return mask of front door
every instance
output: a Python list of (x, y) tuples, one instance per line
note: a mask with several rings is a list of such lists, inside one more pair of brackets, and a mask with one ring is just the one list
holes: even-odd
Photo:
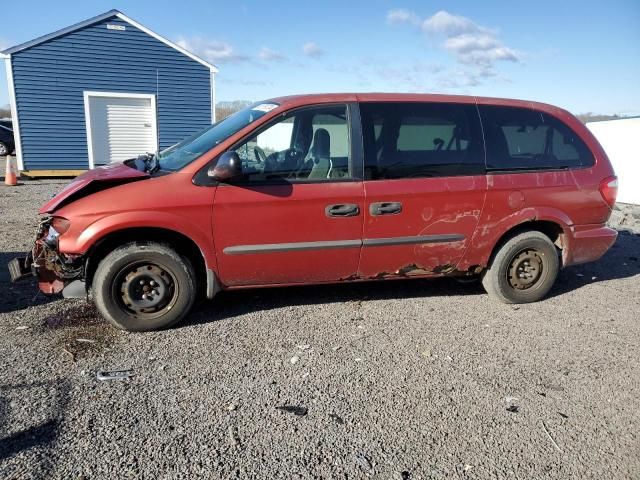
[(242, 160), (244, 177), (239, 181), (219, 185), (215, 193), (213, 213), (214, 238), (220, 279), (226, 286), (233, 286), (330, 282), (353, 277), (357, 271), (361, 242), (363, 215), (363, 183), (356, 176), (350, 142), (349, 108), (346, 104), (303, 108), (291, 112), (234, 147)]
[(485, 175), (483, 141), (477, 110), (474, 104), (467, 105), (440, 103), (362, 103), (360, 107), (362, 119), (365, 162), (365, 220), (363, 232), (363, 249), (358, 275), (363, 278), (380, 278), (435, 274), (453, 271), (464, 254), (476, 229), (484, 203), (487, 187)]
[(158, 149), (157, 140), (155, 101), (154, 95), (94, 92), (85, 92), (85, 110), (90, 168), (114, 162), (120, 162), (148, 152), (154, 152)]

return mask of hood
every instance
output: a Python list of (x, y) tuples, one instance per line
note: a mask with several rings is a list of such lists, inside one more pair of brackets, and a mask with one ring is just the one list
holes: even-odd
[(108, 188), (133, 181), (145, 179), (151, 177), (148, 173), (137, 170), (122, 163), (115, 163), (90, 170), (77, 177), (67, 185), (56, 195), (39, 209), (39, 213), (44, 214), (51, 213), (62, 205), (95, 192)]

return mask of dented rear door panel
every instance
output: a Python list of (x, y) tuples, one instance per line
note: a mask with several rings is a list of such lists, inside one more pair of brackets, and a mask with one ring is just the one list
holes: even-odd
[[(363, 249), (358, 274), (362, 278), (381, 278), (449, 273), (455, 270), (469, 245), (476, 229), (482, 212), (486, 193), (486, 177), (482, 175), (469, 176), (371, 181), (364, 182), (366, 204), (363, 237)], [(402, 211), (392, 215), (372, 215), (369, 206), (378, 202), (398, 202), (402, 204)], [(406, 238), (408, 243), (393, 245), (393, 239), (400, 240)], [(388, 239), (388, 244), (372, 242), (373, 239)]]

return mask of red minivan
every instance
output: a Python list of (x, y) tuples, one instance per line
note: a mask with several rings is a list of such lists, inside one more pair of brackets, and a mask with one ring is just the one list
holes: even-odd
[(443, 276), (480, 276), (488, 294), (506, 303), (534, 302), (546, 296), (561, 267), (599, 259), (615, 241), (617, 232), (605, 226), (616, 198), (617, 181), (607, 156), (592, 134), (570, 113), (552, 106), (526, 101), (443, 95), (383, 94), (324, 94), (285, 97), (259, 102), (161, 152), (92, 170), (78, 177), (39, 210), (43, 216), (32, 253), (9, 264), (13, 280), (32, 274), (37, 276), (42, 292), (70, 297), (92, 297), (102, 315), (120, 329), (142, 331), (167, 327), (186, 317), (198, 294), (211, 299), (221, 290), (258, 287)]

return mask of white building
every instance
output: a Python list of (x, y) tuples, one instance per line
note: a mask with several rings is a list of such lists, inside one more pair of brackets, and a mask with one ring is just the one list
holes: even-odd
[(587, 128), (593, 133), (605, 150), (612, 164), (618, 179), (619, 187), (617, 201), (623, 203), (640, 205), (640, 149), (637, 144), (640, 140), (640, 117), (592, 122), (586, 124)]

